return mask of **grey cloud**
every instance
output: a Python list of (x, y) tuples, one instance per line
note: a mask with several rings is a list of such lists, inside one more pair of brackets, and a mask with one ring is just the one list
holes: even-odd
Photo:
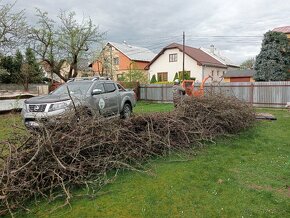
[[(212, 43), (221, 50), (221, 52), (236, 62), (239, 63), (249, 57), (253, 57), (259, 53), (262, 37), (250, 38), (215, 38), (211, 36), (262, 36), (265, 32), (278, 26), (289, 25), (289, 17), (290, 5), (287, 0), (254, 0), (250, 1), (242, 0), (225, 0), (221, 1), (209, 0), (184, 0), (182, 1), (172, 0), (85, 0), (81, 1), (77, 0), (19, 0), (16, 4), (16, 9), (26, 9), (28, 21), (34, 22), (35, 7), (45, 10), (55, 19), (60, 10), (71, 10), (76, 11), (80, 20), (84, 17), (90, 16), (93, 20), (95, 24), (99, 25), (102, 31), (108, 31), (107, 38), (108, 40), (120, 42), (125, 40), (134, 45), (145, 46), (157, 52), (164, 46), (172, 42), (181, 42), (182, 38), (182, 31), (186, 32), (187, 44), (196, 47), (207, 47)], [(204, 36), (204, 38), (196, 38), (196, 36)]]

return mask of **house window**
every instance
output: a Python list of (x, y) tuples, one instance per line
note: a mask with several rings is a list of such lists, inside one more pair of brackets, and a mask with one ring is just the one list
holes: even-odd
[(217, 77), (219, 77), (219, 71), (217, 71)]
[(162, 73), (157, 73), (158, 82), (164, 82), (168, 81), (168, 73), (166, 72), (160, 72)]
[(177, 53), (173, 53), (175, 54), (169, 54), (169, 62), (177, 62)]
[(119, 65), (119, 57), (115, 57), (114, 59), (113, 57), (113, 64), (115, 65)]

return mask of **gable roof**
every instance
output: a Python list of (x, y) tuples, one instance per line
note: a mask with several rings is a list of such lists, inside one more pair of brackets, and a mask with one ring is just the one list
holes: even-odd
[(282, 27), (278, 27), (273, 29), (273, 31), (277, 32), (281, 32), (287, 34), (285, 33), (290, 33), (290, 26), (284, 26)]
[(245, 70), (230, 70), (226, 73), (225, 74), (223, 77), (252, 77), (256, 72), (255, 70), (247, 69)]
[(203, 48), (199, 48), (211, 56), (219, 61), (225, 65), (232, 67), (240, 68), (238, 67), (240, 66), (234, 63), (228, 58), (222, 55), (221, 55), (219, 51), (211, 51), (211, 49)]
[(149, 62), (153, 59), (156, 54), (146, 48), (129, 45), (124, 43), (109, 42), (106, 44), (109, 44), (114, 47), (119, 51), (125, 55), (130, 59), (136, 61), (142, 61)]
[[(199, 65), (208, 66), (212, 66), (216, 67), (227, 68), (227, 66), (222, 63), (209, 55), (205, 52), (200, 49), (195, 48), (187, 46), (185, 46), (184, 53), (196, 61)], [(147, 65), (146, 69), (148, 69), (152, 63), (162, 55), (166, 50), (171, 49), (179, 49), (182, 53), (183, 51), (183, 45), (176, 43), (172, 43), (161, 50), (157, 56)]]

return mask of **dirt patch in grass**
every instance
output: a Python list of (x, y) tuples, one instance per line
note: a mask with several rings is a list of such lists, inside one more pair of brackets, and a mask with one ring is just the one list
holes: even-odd
[(282, 195), (287, 197), (290, 198), (290, 186), (286, 185), (284, 186), (286, 187), (279, 188), (279, 189), (271, 187), (272, 186), (263, 186), (255, 184), (250, 184), (252, 185), (248, 185), (247, 187), (254, 190), (262, 191), (266, 191)]

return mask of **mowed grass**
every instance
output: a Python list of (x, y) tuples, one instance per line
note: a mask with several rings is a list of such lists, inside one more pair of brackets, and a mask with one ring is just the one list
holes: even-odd
[[(277, 121), (261, 121), (254, 127), (238, 135), (219, 139), (216, 144), (209, 144), (190, 160), (172, 161), (177, 159), (174, 154), (163, 159), (151, 160), (147, 165), (154, 175), (150, 175), (136, 172), (126, 171), (120, 173), (115, 182), (104, 187), (99, 196), (94, 199), (76, 198), (71, 201), (71, 207), (67, 207), (50, 212), (54, 208), (61, 205), (63, 201), (50, 204), (42, 203), (30, 206), (31, 212), (15, 214), (19, 217), (290, 217), (290, 112), (279, 110), (258, 109), (262, 112), (269, 112), (275, 115), (278, 119)], [(172, 104), (150, 104), (143, 102), (136, 107), (136, 113), (152, 110), (151, 112), (172, 110)], [(85, 193), (85, 191), (77, 190), (73, 194)]]
[(142, 101), (138, 101), (137, 104), (137, 106), (133, 109), (134, 113), (139, 114), (147, 113), (162, 112), (167, 112), (173, 110), (174, 107), (172, 103), (161, 103), (163, 104), (150, 102)]
[(15, 132), (19, 133), (24, 131), (19, 129), (24, 128), (24, 124), (22, 122), (21, 117), (19, 113), (11, 113), (9, 114), (0, 114), (0, 141), (3, 140), (5, 140), (12, 136)]

